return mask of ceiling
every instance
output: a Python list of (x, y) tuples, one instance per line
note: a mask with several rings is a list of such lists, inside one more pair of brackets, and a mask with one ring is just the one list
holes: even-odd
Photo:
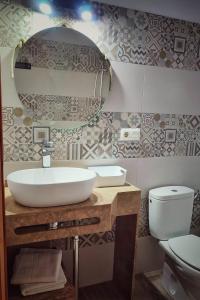
[(200, 0), (96, 0), (95, 2), (107, 3), (108, 4), (139, 10), (147, 12), (149, 12), (161, 15), (190, 21), (200, 23)]

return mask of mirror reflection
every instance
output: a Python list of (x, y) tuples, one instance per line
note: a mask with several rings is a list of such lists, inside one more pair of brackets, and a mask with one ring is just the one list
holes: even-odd
[(25, 43), (21, 47), (16, 49), (15, 72), (15, 82), (17, 91), (22, 104), (33, 112), (33, 121), (37, 122), (42, 125), (73, 128), (85, 125), (89, 122), (100, 112), (109, 92), (110, 86), (110, 63), (92, 41), (84, 35), (72, 29), (61, 27), (56, 27), (45, 30), (38, 33), (32, 37)]

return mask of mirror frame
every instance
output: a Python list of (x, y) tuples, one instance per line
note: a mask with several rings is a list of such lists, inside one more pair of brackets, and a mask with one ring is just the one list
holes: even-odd
[[(112, 81), (112, 68), (110, 60), (107, 58), (106, 54), (102, 52), (102, 51), (95, 41), (89, 36), (87, 34), (76, 28), (73, 28), (73, 26), (67, 26), (66, 22), (61, 24), (57, 24), (49, 26), (45, 26), (43, 29), (41, 25), (41, 28), (28, 37), (26, 38), (21, 38), (16, 46), (13, 51), (13, 54), (11, 62), (11, 66), (12, 74), (11, 74), (13, 81), (15, 78), (14, 74), (15, 66), (16, 51), (24, 46), (26, 42), (36, 35), (42, 31), (47, 30), (53, 28), (65, 28), (74, 30), (79, 33), (83, 35), (88, 39), (90, 39), (99, 50), (102, 55), (105, 59), (105, 60), (109, 62), (110, 67), (109, 68), (109, 92), (111, 91)], [(105, 100), (98, 111), (87, 121), (84, 124), (66, 128), (67, 130), (72, 131), (77, 130), (77, 129), (86, 127), (89, 125), (96, 123), (96, 121), (99, 117), (103, 109), (106, 99)], [(15, 87), (18, 98), (21, 103), (18, 93), (17, 88), (15, 83)], [(56, 126), (56, 128), (65, 128), (64, 126), (62, 127)], [(44, 120), (42, 126), (46, 123), (45, 122)], [(49, 127), (53, 127), (52, 125), (48, 125)], [(48, 122), (47, 119), (46, 122)]]

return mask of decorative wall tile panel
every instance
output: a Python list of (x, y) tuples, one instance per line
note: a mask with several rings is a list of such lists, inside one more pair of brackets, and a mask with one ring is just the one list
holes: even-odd
[(20, 39), (23, 38), (27, 38), (31, 29), (31, 23), (33, 12), (27, 9), (22, 6), (14, 4), (6, 4), (5, 2), (1, 2), (0, 5), (0, 46), (3, 47), (14, 47), (18, 44)]
[(168, 143), (174, 143), (176, 142), (176, 138), (177, 130), (175, 129), (165, 129), (165, 142)]
[(95, 245), (102, 245), (106, 243), (113, 242), (114, 242), (115, 238), (115, 236), (114, 231), (107, 231), (109, 232), (99, 233), (92, 234), (81, 236), (80, 235), (79, 247), (82, 248)]
[(113, 118), (113, 113), (111, 112), (101, 112), (100, 117), (98, 124), (99, 129), (100, 128), (104, 128), (109, 130), (112, 131), (113, 127), (112, 128)]
[[(82, 32), (90, 37), (94, 40), (110, 59), (139, 64), (145, 64), (190, 70), (199, 70), (200, 66), (199, 61), (199, 57), (197, 57), (197, 42), (199, 39), (199, 25), (194, 23), (177, 20), (148, 13), (102, 4), (93, 3), (97, 16), (98, 28), (91, 32), (91, 27), (89, 30), (73, 11), (58, 9), (54, 16), (45, 22), (41, 22), (41, 27), (38, 26), (39, 18), (44, 19), (44, 16), (33, 12), (31, 9), (27, 9), (20, 5), (7, 2), (2, 2), (0, 6), (0, 46), (16, 47), (20, 39), (25, 39), (32, 34), (49, 27), (63, 24), (76, 29), (77, 25), (81, 28)], [(88, 50), (81, 46), (78, 52), (81, 52), (83, 60), (74, 64), (73, 68), (77, 70), (88, 70), (93, 71), (98, 65), (98, 59), (95, 59), (95, 63), (91, 63), (91, 57)], [(63, 55), (61, 46), (57, 50), (58, 55)], [(50, 59), (51, 64), (58, 65), (55, 61)], [(67, 60), (65, 68), (71, 64)], [(71, 49), (68, 54), (73, 53), (75, 49)], [(38, 59), (41, 55), (36, 56)]]
[(51, 131), (51, 141), (55, 142), (70, 143), (79, 143), (81, 142), (83, 129), (81, 128), (74, 129), (72, 130), (68, 129), (64, 129), (52, 128)]
[[(100, 128), (96, 126), (92, 128), (88, 127), (84, 128), (83, 130), (82, 137), (81, 139), (84, 144), (93, 144), (98, 143), (100, 138), (100, 134), (102, 134), (102, 132)], [(104, 132), (104, 129), (103, 130)]]
[(186, 156), (187, 152), (187, 143), (183, 142), (180, 142), (176, 144), (175, 149), (175, 156)]
[(26, 47), (22, 47), (19, 51), (17, 59), (17, 62), (30, 63), (34, 67), (52, 69), (58, 70), (75, 71), (85, 72), (90, 73), (99, 72), (102, 68), (102, 61), (105, 62), (103, 66), (105, 69), (109, 67), (98, 48), (94, 45), (93, 47), (89, 46), (68, 44), (67, 42), (62, 42), (42, 39), (38, 38), (32, 38), (26, 43)]
[(148, 213), (149, 207), (148, 202), (148, 198), (146, 197), (141, 199), (141, 204), (139, 214), (139, 220), (138, 229), (137, 233), (138, 237), (142, 237), (150, 235), (149, 234), (149, 222)]
[(163, 150), (162, 154), (163, 154), (162, 156), (166, 157), (171, 156), (175, 156), (175, 152), (176, 144), (172, 142), (170, 143), (164, 143), (163, 146)]
[(81, 154), (82, 148), (80, 144), (78, 143), (70, 143), (72, 144), (66, 143), (61, 143), (57, 142), (59, 143), (54, 144), (55, 151), (52, 154), (52, 159), (55, 160), (80, 160), (81, 158)]
[(21, 101), (28, 111), (32, 112), (34, 121), (46, 120), (51, 121), (86, 121), (90, 119), (95, 113), (101, 109), (102, 103), (101, 99), (97, 97), (76, 97), (53, 95), (25, 94), (20, 93), (19, 97)]
[(3, 107), (2, 110), (2, 117), (3, 125), (8, 126), (12, 126), (14, 123), (13, 116), (14, 118), (13, 109), (12, 107)]
[(192, 221), (191, 228), (194, 229), (199, 228), (200, 226), (200, 196), (197, 192), (194, 202), (193, 211)]
[(11, 144), (15, 143), (15, 137), (14, 130), (14, 126), (8, 126), (4, 125), (3, 128), (3, 138), (4, 144)]
[(200, 143), (194, 142), (190, 142), (187, 144), (186, 155), (189, 156), (200, 156)]
[(105, 144), (103, 144), (99, 143), (98, 146), (98, 157), (96, 158), (103, 159), (108, 159), (112, 158), (112, 145), (111, 143)]
[[(135, 113), (103, 112), (88, 126), (79, 129), (55, 128), (50, 128), (50, 139), (54, 142), (56, 151), (52, 154), (53, 159), (59, 160), (78, 159), (95, 159), (99, 158), (103, 159), (112, 158), (158, 157), (175, 156), (200, 156), (200, 121), (199, 116), (193, 115), (160, 114), (156, 113)], [(9, 150), (5, 157), (6, 161), (12, 156), (11, 160), (23, 160), (20, 156), (12, 155), (14, 148), (8, 145), (15, 145), (15, 149), (20, 149), (21, 152), (25, 151), (24, 146), (26, 143), (32, 145), (33, 141), (32, 122), (32, 116), (28, 109), (4, 107), (4, 143)], [(120, 141), (120, 128), (141, 128), (141, 137), (140, 142), (128, 142)], [(32, 149), (31, 156), (36, 160), (41, 159), (40, 149), (35, 153)], [(37, 121), (33, 125), (38, 127)]]
[(113, 144), (113, 148), (112, 152), (113, 154), (113, 158), (121, 159), (124, 158), (135, 158), (140, 157), (141, 153), (141, 144), (138, 142), (133, 143), (133, 142), (126, 143), (124, 142), (121, 142)]
[(99, 150), (98, 143), (91, 143), (87, 144), (82, 144), (81, 151), (81, 159), (97, 159), (98, 157)]
[(149, 142), (143, 141), (141, 142), (140, 143), (140, 148), (141, 148), (140, 152), (140, 156), (143, 157), (154, 157), (154, 144)]

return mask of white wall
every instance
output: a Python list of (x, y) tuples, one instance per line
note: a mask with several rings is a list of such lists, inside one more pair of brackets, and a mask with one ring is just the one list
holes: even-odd
[(190, 71), (159, 67), (138, 65), (128, 63), (116, 62), (111, 62), (113, 70), (113, 82), (111, 92), (108, 100), (105, 105), (104, 110), (111, 111), (128, 112), (143, 112), (185, 114), (200, 114), (200, 72)]

